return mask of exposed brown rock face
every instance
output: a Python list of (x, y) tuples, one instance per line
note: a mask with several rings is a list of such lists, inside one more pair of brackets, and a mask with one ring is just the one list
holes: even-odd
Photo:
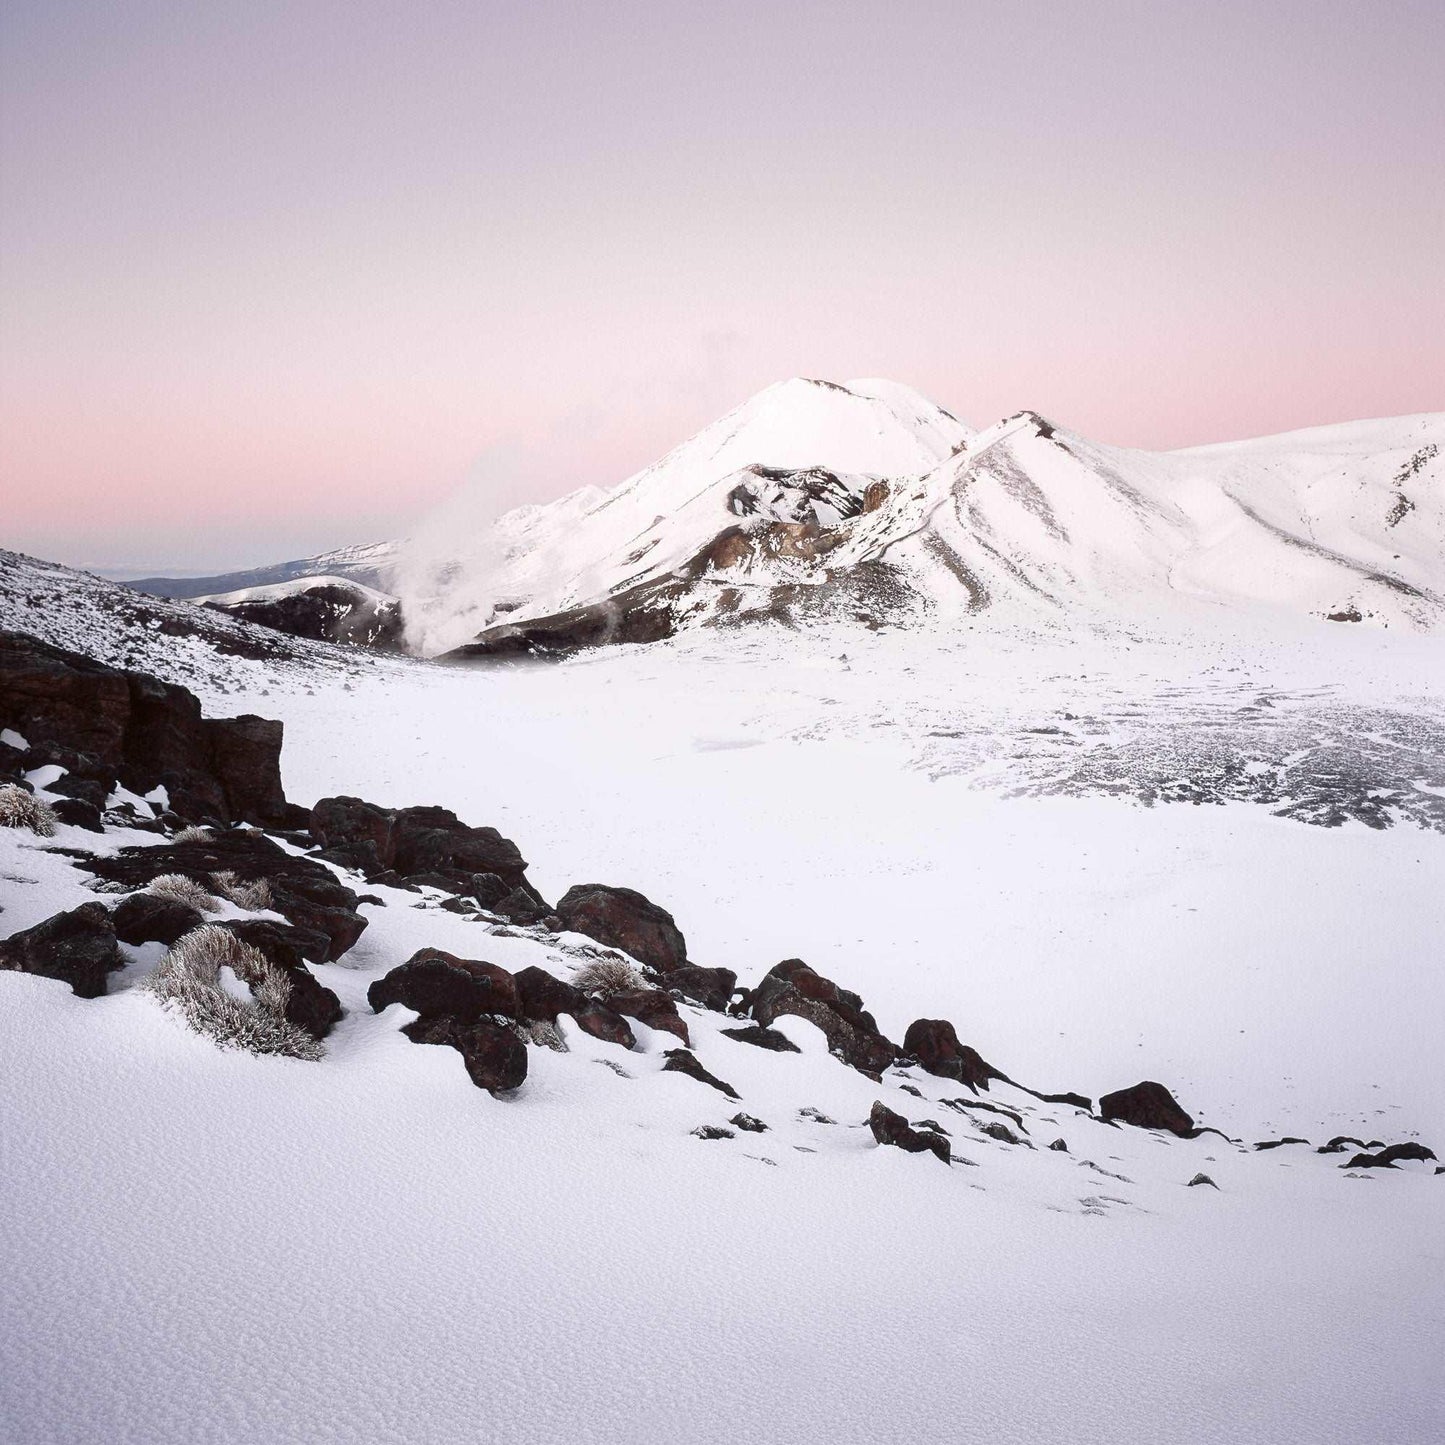
[(515, 1020), (519, 1015), (519, 997), (515, 978), (506, 969), (482, 961), (463, 959), (436, 949), (426, 948), (370, 986), (367, 1000), (376, 1013), (397, 1002), (426, 1018), (446, 1016), (467, 1024), (493, 1015)]
[(875, 1079), (898, 1058), (899, 1048), (880, 1033), (872, 1016), (863, 1009), (861, 997), (812, 970), (800, 960), (793, 959), (776, 965), (752, 994), (749, 1007), (753, 1018), (766, 1028), (781, 1014), (793, 1014), (813, 1022), (825, 1034), (832, 1052), (853, 1067)]
[(1141, 1127), (1162, 1130), (1186, 1137), (1194, 1131), (1194, 1122), (1163, 1085), (1152, 1081), (1144, 1081), (1132, 1087), (1103, 1096), (1098, 1103), (1101, 1117)]
[(0, 631), (0, 727), (14, 727), (32, 744), (57, 744), (85, 756), (87, 776), (109, 790), (117, 780), (142, 795), (160, 785), (166, 787), (172, 811), (186, 820), (246, 821), (273, 826), (289, 826), (300, 814), (286, 802), (279, 775), (282, 724), (252, 716), (230, 719), (204, 719), (198, 699), (188, 690), (143, 674), (115, 669), (18, 633)]
[(485, 907), (496, 909), (507, 903), (516, 912), (526, 903), (539, 915), (544, 909), (540, 898), (525, 879), (526, 862), (516, 845), (492, 827), (470, 827), (447, 809), (428, 805), (391, 810), (348, 795), (320, 799), (311, 811), (307, 826), (332, 861), (359, 868), (370, 877), (388, 871), (474, 897)]
[(869, 1116), (869, 1127), (879, 1145), (896, 1147), (912, 1153), (931, 1152), (945, 1163), (951, 1163), (951, 1147), (944, 1136), (929, 1129), (914, 1129), (904, 1117), (891, 1110), (880, 1101), (875, 1101)]
[(946, 1020), (919, 1019), (910, 1024), (904, 1038), (904, 1052), (914, 1057), (925, 1071), (936, 1076), (957, 1080), (976, 1090), (988, 1087), (990, 1080), (1003, 1077), (980, 1057), (976, 1051), (960, 1042), (953, 1024)]
[(106, 994), (108, 974), (122, 966), (108, 909), (98, 901), (52, 917), (0, 942), (0, 969), (14, 970), (68, 983), (77, 997), (94, 998)]
[(528, 1066), (526, 1047), (511, 1028), (486, 1019), (468, 1023), (451, 1016), (432, 1016), (419, 1019), (405, 1026), (403, 1032), (415, 1043), (445, 1045), (455, 1048), (461, 1055), (469, 1077), (475, 1085), (496, 1095), (517, 1089), (525, 1082)]
[(221, 832), (208, 839), (155, 847), (129, 847), (112, 856), (89, 857), (82, 866), (106, 880), (141, 889), (162, 873), (181, 873), (209, 889), (211, 874), (231, 870), (242, 883), (264, 879), (270, 886), (274, 908), (299, 930), (307, 958), (314, 962), (336, 961), (355, 944), (368, 924), (357, 911), (358, 896), (322, 864), (288, 853), (270, 838), (246, 829)]
[(687, 961), (686, 943), (671, 914), (634, 890), (598, 884), (584, 884), (571, 887), (558, 903), (556, 912), (568, 929), (581, 933), (611, 947), (616, 947), (666, 977)]
[(660, 990), (643, 988), (607, 995), (606, 1003), (615, 1012), (639, 1021), (656, 1030), (668, 1032), (677, 1037), (686, 1047), (691, 1042), (686, 1024), (680, 1016), (675, 1002), (670, 995)]

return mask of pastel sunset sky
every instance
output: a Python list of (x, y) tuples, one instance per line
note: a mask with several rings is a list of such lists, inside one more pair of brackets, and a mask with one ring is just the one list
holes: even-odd
[(0, 29), (0, 544), (83, 566), (197, 570), (266, 562), (398, 534), (470, 477), (501, 507), (621, 479), (763, 386), (786, 376), (885, 376), (910, 383), (976, 426), (1027, 406), (1103, 441), (1164, 448), (1445, 405), (1445, 7), (1439, 0), (1159, 3), (804, 3), (293, 0), (216, 4), (162, 0), (9, 0)]

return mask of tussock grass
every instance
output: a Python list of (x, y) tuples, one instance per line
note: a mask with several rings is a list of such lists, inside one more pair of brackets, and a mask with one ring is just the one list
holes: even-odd
[[(291, 992), (291, 979), (259, 951), (219, 925), (205, 924), (187, 933), (169, 949), (157, 971), (143, 983), (165, 1006), (177, 1009), (192, 1028), (214, 1040), (219, 1046), (239, 1048), (258, 1055), (279, 1055), (312, 1060), (323, 1057), (322, 1044), (286, 1018), (285, 1011)], [(226, 966), (252, 991), (250, 1002), (238, 999), (224, 989), (219, 971)]]

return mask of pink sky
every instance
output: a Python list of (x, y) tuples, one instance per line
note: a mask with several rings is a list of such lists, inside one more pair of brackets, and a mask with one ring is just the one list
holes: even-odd
[(1102, 440), (1160, 448), (1445, 405), (1445, 4), (952, 4), (434, 3), (75, 4), (14, 0), (0, 24), (0, 543), (78, 564), (191, 569), (257, 563), (395, 534), (478, 471), (503, 505), (621, 479), (760, 387), (786, 376), (893, 376), (980, 426), (1026, 405)]

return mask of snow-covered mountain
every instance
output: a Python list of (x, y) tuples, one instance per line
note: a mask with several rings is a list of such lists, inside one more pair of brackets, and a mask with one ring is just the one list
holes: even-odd
[(395, 541), (343, 547), (310, 558), (296, 559), (258, 568), (208, 576), (182, 577), (158, 576), (126, 581), (130, 588), (156, 596), (174, 599), (205, 599), (227, 594), (284, 584), (299, 579), (339, 579), (381, 591), (403, 544)]
[(187, 600), (247, 622), (252, 622), (296, 636), (387, 650), (399, 650), (403, 644), (403, 619), (397, 598), (344, 577), (322, 575), (240, 589), (232, 592), (192, 598)]
[(403, 555), (395, 584), (404, 601), (414, 641), (427, 653), (446, 650), (503, 621), (531, 620), (603, 604), (689, 571), (722, 533), (771, 527), (830, 530), (865, 510), (884, 479), (932, 471), (971, 436), (970, 428), (908, 387), (877, 379), (835, 383), (797, 378), (770, 386), (616, 488), (585, 487), (549, 505), (523, 507), (501, 517), (484, 538), (447, 538), (444, 546)]
[(795, 627), (835, 624), (951, 631), (962, 625), (1103, 628), (1249, 614), (1430, 631), (1445, 617), (1445, 412), (1345, 424), (1160, 454), (1099, 444), (1026, 410), (976, 432), (907, 386), (876, 379), (837, 383), (797, 378), (767, 388), (647, 468), (608, 490), (589, 484), (549, 504), (516, 507), (485, 528), (420, 527), (416, 540), (346, 549), (223, 577), (139, 581), (139, 590), (239, 607), (286, 630), (293, 620), (268, 604), (331, 581), (366, 587), (389, 617), (404, 612), (408, 645), (425, 655), (553, 654), (609, 643), (655, 641), (685, 630), (763, 622)]
[(397, 572), (415, 644), (428, 654), (463, 645), (468, 654), (563, 651), (606, 642), (651, 641), (694, 627), (764, 620), (798, 625), (829, 620), (948, 628), (967, 618), (1040, 624), (1151, 618), (1239, 609), (1428, 630), (1445, 616), (1445, 414), (1335, 425), (1263, 439), (1160, 453), (1104, 446), (1025, 411), (975, 433), (908, 388), (875, 381), (846, 384), (796, 380), (771, 387), (612, 491), (587, 487), (551, 505), (519, 509), (501, 518), (486, 535), (402, 560)]

